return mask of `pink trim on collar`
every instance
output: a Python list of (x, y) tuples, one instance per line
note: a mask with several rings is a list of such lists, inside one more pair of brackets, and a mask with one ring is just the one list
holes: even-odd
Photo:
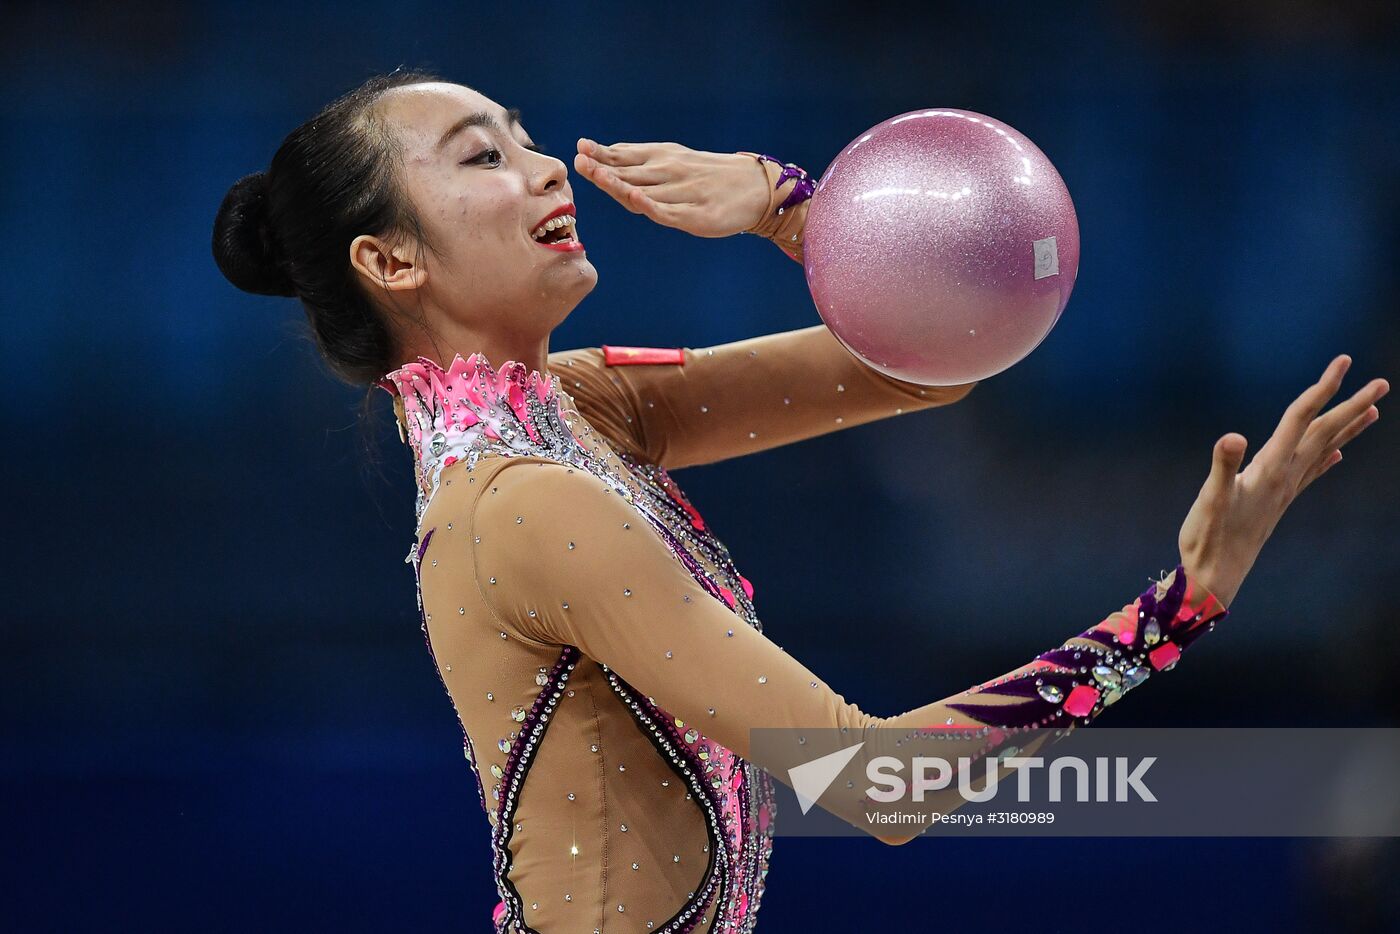
[(569, 403), (558, 377), (531, 370), (518, 361), (507, 361), (497, 371), (479, 351), (464, 359), (457, 354), (447, 369), (424, 356), (391, 372), (376, 383), (395, 398), (404, 439), (414, 452), (420, 516), (435, 488), (440, 471), (462, 459), (473, 463), (480, 454), (492, 449), (507, 454), (537, 454), (563, 459), (577, 442), (567, 424), (565, 409)]
[[(530, 417), (524, 399), (532, 392), (540, 402), (548, 404), (557, 393), (554, 378), (510, 359), (496, 371), (482, 353), (476, 352), (464, 360), (459, 353), (446, 370), (430, 359), (420, 356), (416, 362), (406, 364), (391, 372), (377, 382), (383, 389), (402, 398), (406, 415), (410, 416), (410, 431), (417, 429), (415, 414), (426, 414), (430, 424), (439, 411), (448, 413), (444, 429), (458, 425), (465, 428), (484, 420), (482, 411), (498, 405), (507, 406), (523, 424), (532, 441), (541, 441)], [(483, 426), (486, 436), (500, 440), (489, 423)]]

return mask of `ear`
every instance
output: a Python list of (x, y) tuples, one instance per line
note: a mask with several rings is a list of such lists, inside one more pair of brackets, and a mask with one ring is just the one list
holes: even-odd
[(402, 246), (392, 247), (385, 241), (378, 237), (370, 235), (359, 235), (350, 244), (349, 257), (352, 267), (367, 278), (371, 286), (390, 291), (403, 291), (421, 288), (427, 282), (427, 269), (405, 258), (406, 248)]

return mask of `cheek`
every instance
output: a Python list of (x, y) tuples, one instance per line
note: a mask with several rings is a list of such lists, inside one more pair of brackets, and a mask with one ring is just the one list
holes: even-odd
[(443, 221), (460, 228), (466, 236), (476, 241), (507, 240), (518, 235), (523, 224), (521, 206), (522, 194), (503, 174), (498, 178), (475, 179), (471, 185), (459, 184), (445, 194), (439, 202)]

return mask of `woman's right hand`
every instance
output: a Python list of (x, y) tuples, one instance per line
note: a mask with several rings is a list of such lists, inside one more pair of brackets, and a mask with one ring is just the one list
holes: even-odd
[(1343, 458), (1339, 449), (1380, 417), (1375, 404), (1390, 389), (1387, 380), (1375, 378), (1350, 398), (1319, 417), (1318, 413), (1337, 391), (1352, 359), (1344, 354), (1333, 359), (1318, 382), (1309, 387), (1288, 407), (1273, 435), (1240, 473), (1248, 441), (1238, 433), (1228, 433), (1215, 443), (1212, 469), (1179, 534), (1180, 559), (1188, 577), (1210, 591), (1224, 607), (1231, 603), (1264, 544), (1289, 505), (1305, 487)]

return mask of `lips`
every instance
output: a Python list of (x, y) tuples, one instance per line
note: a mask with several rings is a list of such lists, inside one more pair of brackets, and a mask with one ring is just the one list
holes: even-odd
[(575, 206), (571, 201), (561, 205), (540, 219), (530, 228), (528, 232), (532, 232), (540, 226), (550, 220), (554, 218), (565, 214), (569, 214), (577, 217)]
[(584, 247), (581, 241), (576, 239), (571, 239), (555, 243), (545, 243), (538, 241), (533, 241), (539, 246), (560, 252), (572, 252), (583, 251)]
[[(559, 252), (575, 252), (583, 250), (583, 244), (578, 238), (577, 233), (575, 207), (571, 201), (561, 205), (542, 218), (530, 231), (532, 241), (540, 246), (549, 248)], [(574, 218), (573, 222), (562, 228), (565, 235), (563, 239), (552, 241), (537, 239), (533, 236), (533, 232), (541, 226), (555, 218), (561, 217), (566, 215)], [(552, 235), (547, 232), (546, 237)]]

